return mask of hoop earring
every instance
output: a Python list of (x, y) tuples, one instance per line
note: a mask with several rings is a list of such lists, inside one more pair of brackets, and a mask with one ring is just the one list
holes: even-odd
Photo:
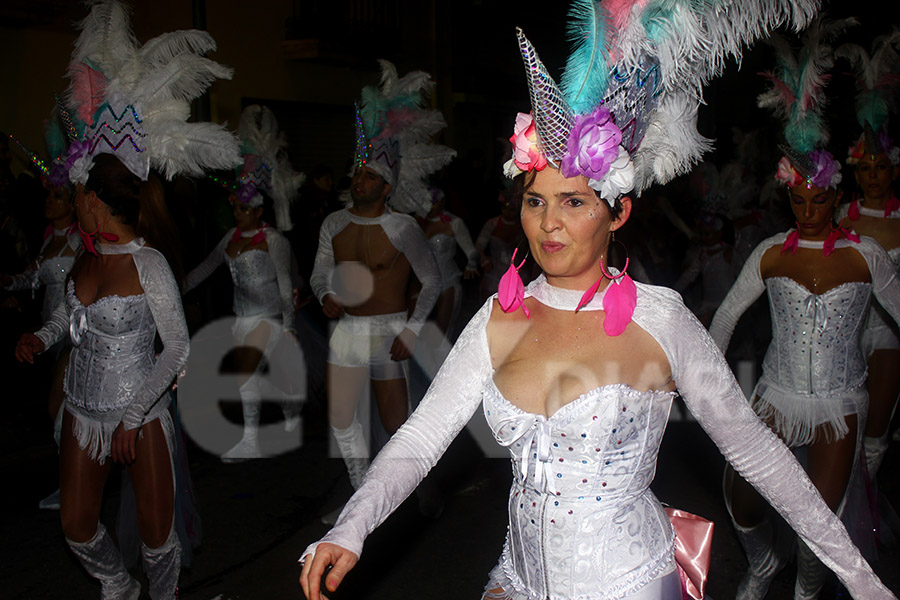
[[(603, 276), (612, 281), (618, 280), (626, 276), (630, 258), (628, 254), (627, 248), (623, 242), (618, 241), (618, 243), (622, 248), (625, 253), (626, 257), (625, 263), (621, 271), (618, 275), (611, 275), (604, 266), (603, 258), (600, 259), (600, 269)], [(607, 256), (613, 244), (617, 242), (614, 237), (614, 233), (613, 231), (611, 241), (607, 248)]]

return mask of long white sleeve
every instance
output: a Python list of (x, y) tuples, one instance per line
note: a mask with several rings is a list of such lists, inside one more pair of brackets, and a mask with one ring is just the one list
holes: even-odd
[(40, 285), (39, 278), (39, 265), (32, 263), (22, 273), (12, 276), (9, 284), (4, 286), (6, 290), (10, 291), (33, 290)]
[(196, 287), (212, 274), (224, 261), (225, 257), (225, 249), (235, 230), (233, 227), (225, 235), (207, 257), (186, 276), (182, 293), (186, 294)]
[(282, 234), (270, 231), (267, 238), (269, 256), (275, 268), (277, 282), (282, 309), (282, 318), (283, 328), (287, 331), (295, 331), (295, 320), (293, 302), (293, 287), (291, 275), (291, 250), (289, 242)]
[(457, 217), (453, 216), (451, 222), (451, 228), (457, 243), (467, 257), (467, 262), (466, 269), (471, 270), (477, 269), (479, 258), (478, 250), (476, 249), (468, 230), (463, 220)]
[(900, 282), (897, 278), (897, 269), (895, 264), (882, 246), (873, 239), (862, 235), (858, 248), (866, 260), (870, 272), (873, 293), (878, 302), (891, 316), (898, 325), (900, 325)]
[(69, 323), (68, 310), (65, 299), (56, 308), (50, 317), (35, 334), (44, 344), (46, 350), (69, 334)]
[(321, 304), (325, 294), (334, 294), (331, 285), (335, 262), (332, 239), (336, 233), (345, 226), (348, 221), (343, 216), (343, 211), (338, 211), (327, 216), (323, 222), (319, 234), (319, 243), (309, 284), (314, 294)]
[[(839, 577), (855, 599), (882, 599), (895, 597), (879, 580), (853, 544), (842, 523), (827, 506), (805, 472), (785, 445), (756, 415), (742, 393), (716, 344), (696, 318), (677, 300), (669, 297), (670, 310), (656, 311), (640, 320), (639, 324), (650, 332), (661, 344), (668, 357), (677, 387), (693, 415), (737, 472), (760, 492), (816, 554)], [(661, 296), (674, 293), (666, 291), (653, 291)], [(653, 301), (657, 307), (664, 302)]]
[(733, 286), (717, 310), (711, 323), (709, 333), (722, 354), (726, 351), (731, 337), (740, 318), (743, 314), (762, 294), (765, 290), (765, 285), (760, 273), (760, 264), (763, 254), (776, 243), (778, 239), (784, 240), (784, 233), (761, 242), (749, 256)]
[(496, 227), (497, 221), (500, 217), (495, 217), (486, 221), (481, 230), (477, 238), (475, 245), (478, 251), (484, 252), (486, 249), (493, 231)]
[(492, 297), (472, 319), (460, 336), (416, 410), (375, 458), (360, 487), (347, 503), (334, 528), (304, 551), (303, 556), (314, 553), (318, 544), (324, 542), (336, 544), (360, 555), (365, 538), (393, 512), (416, 487), (438, 460), (452, 441), (467, 423), (481, 402), (483, 386), (491, 374), (491, 362), (486, 341), (486, 327), (493, 301)]
[(187, 360), (189, 349), (189, 336), (177, 283), (171, 269), (162, 254), (152, 248), (144, 247), (133, 255), (142, 287), (158, 333), (163, 345), (163, 350), (156, 359), (152, 369), (123, 416), (121, 421), (126, 429), (133, 429), (141, 426), (145, 416), (166, 390)]
[(416, 301), (415, 307), (405, 326), (418, 335), (425, 323), (441, 292), (442, 283), (439, 268), (424, 234), (413, 217), (393, 213), (390, 220), (384, 222), (382, 226), (390, 241), (409, 261), (413, 271), (422, 285)]

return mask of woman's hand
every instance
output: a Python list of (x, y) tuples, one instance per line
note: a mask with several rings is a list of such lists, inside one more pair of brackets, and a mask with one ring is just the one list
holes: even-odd
[(329, 318), (341, 318), (344, 314), (344, 308), (342, 304), (335, 294), (328, 294), (323, 298), (322, 305), (324, 315)]
[(356, 554), (337, 545), (325, 542), (318, 545), (313, 557), (306, 556), (300, 578), (300, 583), (307, 600), (328, 600), (322, 593), (321, 586), (321, 580), (327, 569), (331, 567), (327, 573), (325, 589), (330, 592), (335, 592), (345, 576), (355, 565), (359, 561)]
[(15, 356), (18, 361), (33, 364), (35, 355), (45, 351), (45, 343), (32, 333), (23, 333), (18, 342), (15, 349)]
[(136, 458), (136, 453), (135, 449), (136, 441), (140, 428), (126, 430), (120, 422), (113, 434), (111, 445), (111, 456), (114, 461), (124, 464), (130, 464), (134, 462)]

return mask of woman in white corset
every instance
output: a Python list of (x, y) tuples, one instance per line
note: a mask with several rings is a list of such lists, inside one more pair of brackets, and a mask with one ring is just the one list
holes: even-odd
[[(839, 207), (836, 216), (843, 226), (851, 228), (858, 233), (873, 238), (885, 249), (895, 265), (895, 272), (900, 266), (900, 203), (894, 195), (893, 187), (900, 172), (900, 151), (883, 129), (876, 133), (870, 126), (867, 134), (863, 134), (850, 149), (847, 162), (854, 166), (854, 175), (861, 197)], [(863, 351), (868, 363), (867, 387), (869, 396), (869, 411), (865, 429), (864, 444), (870, 478), (874, 479), (889, 444), (889, 426), (900, 395), (900, 371), (896, 367), (900, 360), (900, 331), (894, 321), (879, 302), (872, 302), (862, 336)]]
[[(276, 346), (285, 335), (294, 338), (295, 334), (290, 245), (286, 237), (263, 220), (263, 196), (253, 185), (243, 185), (240, 192), (231, 195), (235, 227), (229, 230), (204, 261), (186, 276), (184, 294), (206, 280), (223, 262), (228, 266), (234, 286), (233, 305), (235, 320), (232, 331), (236, 347), (240, 349), (236, 354), (237, 368), (246, 376), (239, 389), (244, 421), (243, 435), (238, 443), (222, 455), (222, 461), (231, 462), (264, 457), (258, 438), (262, 400), (267, 389), (263, 384), (263, 371)], [(300, 425), (298, 406), (284, 404), (285, 426), (290, 432)], [(279, 399), (297, 400), (306, 393), (299, 378), (288, 391), (278, 390)]]
[[(438, 326), (445, 335), (449, 333), (458, 316), (462, 298), (461, 278), (470, 279), (476, 277), (479, 254), (474, 245), (465, 223), (458, 217), (445, 210), (445, 199), (442, 191), (432, 187), (431, 193), (433, 201), (431, 209), (424, 219), (420, 219), (420, 223), (427, 239), (440, 271), (442, 289), (434, 310)], [(464, 272), (460, 272), (456, 262), (457, 247), (463, 251), (467, 260)]]
[[(656, 179), (645, 179), (664, 141), (638, 143), (640, 131), (626, 136), (622, 130), (641, 120), (648, 129), (662, 125), (640, 101), (636, 116), (613, 100), (635, 90), (627, 77), (610, 77), (606, 95), (576, 110), (577, 93), (564, 97), (520, 31), (519, 45), (525, 59), (534, 115), (518, 114), (513, 139), (515, 150), (504, 171), (524, 190), (521, 218), (531, 255), (544, 273), (525, 289), (515, 273), (524, 257), (515, 257), (496, 295), (488, 300), (464, 330), (418, 408), (377, 457), (331, 531), (303, 552), (302, 586), (308, 598), (319, 600), (337, 587), (360, 557), (365, 539), (417, 485), (480, 405), (497, 442), (510, 449), (513, 477), (509, 498), (509, 529), (498, 563), (489, 576), (482, 598), (494, 600), (583, 599), (675, 600), (683, 596), (675, 561), (673, 527), (649, 487), (672, 400), (677, 391), (728, 460), (772, 502), (858, 598), (891, 597), (852, 544), (845, 529), (816, 492), (790, 452), (749, 408), (717, 347), (672, 290), (632, 282), (625, 264), (620, 271), (609, 266), (606, 256), (615, 232), (627, 222), (632, 204), (626, 193), (644, 188)], [(656, 163), (656, 170), (678, 172), (677, 164)]]
[[(99, 520), (103, 490), (111, 465), (109, 459), (127, 465), (137, 501), (138, 528), (143, 545), (142, 554), (153, 598), (174, 596), (180, 569), (180, 545), (174, 530), (174, 431), (167, 389), (187, 359), (189, 341), (176, 280), (163, 253), (150, 246), (137, 222), (149, 232), (166, 231), (159, 226), (166, 220), (161, 186), (156, 178), (143, 183), (110, 153), (96, 156), (86, 183), (76, 186), (75, 208), (83, 230), (91, 233), (66, 282), (66, 297), (40, 331), (23, 335), (16, 349), (18, 359), (31, 362), (35, 356), (68, 335), (73, 346), (65, 375), (65, 408), (60, 446), (61, 527), (69, 545), (89, 573), (101, 581), (103, 598), (138, 598), (141, 585), (129, 575), (108, 532)], [(158, 333), (164, 347), (156, 357), (154, 341)]]
[[(739, 277), (713, 319), (709, 332), (724, 353), (738, 319), (763, 292), (768, 292), (773, 337), (762, 365), (762, 374), (749, 400), (758, 415), (802, 460), (813, 484), (833, 511), (848, 525), (856, 543), (869, 550), (873, 538), (861, 497), (863, 489), (862, 443), (867, 414), (866, 359), (860, 344), (872, 296), (889, 312), (892, 321), (900, 320), (900, 289), (894, 264), (878, 243), (835, 224), (834, 216), (841, 197), (841, 164), (824, 148), (825, 130), (820, 111), (824, 103), (824, 77), (833, 62), (831, 49), (823, 43), (823, 22), (817, 21), (804, 36), (804, 52), (812, 57), (805, 77), (798, 77), (793, 66), (799, 65), (786, 41), (775, 45), (780, 58), (771, 91), (759, 97), (759, 104), (786, 116), (784, 153), (774, 177), (785, 191), (796, 221), (795, 228), (762, 241), (748, 258)], [(762, 599), (775, 575), (784, 566), (791, 537), (779, 532), (765, 501), (745, 481), (726, 472), (724, 489), (727, 504), (750, 566), (737, 591), (739, 600)], [(797, 547), (797, 572), (794, 600), (817, 599), (828, 572), (803, 542)], [(810, 108), (805, 111), (786, 110), (793, 101)]]
[[(43, 322), (48, 322), (55, 308), (64, 300), (66, 280), (71, 272), (76, 253), (81, 246), (81, 239), (78, 232), (73, 201), (73, 186), (69, 183), (67, 170), (61, 164), (53, 163), (48, 177), (42, 179), (47, 191), (44, 207), (45, 218), (50, 221), (38, 257), (23, 273), (12, 276), (0, 274), (0, 284), (9, 291), (30, 290), (33, 298), (39, 288), (44, 287), (41, 316)], [(70, 347), (69, 341), (66, 336), (49, 351), (54, 362), (48, 401), (48, 413), (54, 424), (54, 437), (58, 444), (62, 415), (61, 408), (64, 400), (63, 377)], [(39, 502), (40, 509), (59, 509), (59, 489)]]

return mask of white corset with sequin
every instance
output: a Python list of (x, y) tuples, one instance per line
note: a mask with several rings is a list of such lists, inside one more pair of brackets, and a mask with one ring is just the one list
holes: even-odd
[(230, 272), (234, 286), (233, 309), (237, 316), (280, 316), (282, 312), (282, 307), (275, 268), (268, 252), (261, 250), (255, 250), (251, 249), (240, 254), (233, 258), (226, 253), (225, 260)]
[[(32, 297), (39, 286), (45, 287), (42, 305), (42, 320), (45, 322), (49, 320), (54, 310), (63, 302), (65, 295), (65, 282), (71, 271), (75, 258), (75, 252), (81, 247), (81, 241), (78, 234), (68, 234), (63, 230), (54, 230), (54, 236), (67, 235), (67, 243), (53, 256), (46, 257), (42, 254), (52, 241), (54, 237), (48, 236), (45, 240), (35, 266), (30, 267), (23, 273), (14, 277), (7, 289), (14, 290), (32, 289)], [(66, 254), (70, 249), (73, 254)]]
[(863, 386), (866, 376), (866, 362), (859, 343), (872, 288), (871, 283), (853, 282), (840, 285), (822, 294), (813, 294), (802, 285), (786, 277), (773, 277), (766, 279), (772, 322), (772, 340), (763, 363), (763, 377), (769, 383), (789, 393), (830, 397), (856, 391)]
[[(508, 600), (608, 600), (626, 598), (672, 568), (673, 532), (648, 486), (654, 475), (657, 453), (673, 395), (665, 391), (639, 392), (623, 383), (598, 388), (569, 403), (548, 418), (523, 412), (503, 399), (493, 382), (493, 363), (486, 330), (497, 301), (491, 297), (463, 331), (418, 407), (374, 460), (358, 490), (347, 503), (334, 528), (302, 554), (308, 560), (322, 542), (333, 543), (361, 556), (365, 538), (413, 491), (481, 404), (498, 441), (509, 446), (513, 458), (514, 478), (509, 505), (509, 532), (501, 559), (489, 577), (484, 597)], [(651, 336), (666, 354), (674, 383), (689, 409), (737, 472), (758, 489), (829, 568), (834, 569), (854, 598), (878, 599), (890, 596), (858, 552), (838, 519), (818, 495), (799, 463), (751, 409), (714, 342), (673, 291), (637, 283), (637, 302), (630, 327), (638, 327)], [(526, 299), (556, 310), (574, 311), (584, 291), (554, 288), (541, 276), (526, 288)], [(603, 292), (597, 294), (581, 311), (602, 310)]]
[(138, 389), (147, 378), (154, 364), (154, 342), (156, 326), (144, 294), (129, 296), (108, 296), (97, 300), (85, 308), (74, 292), (74, 283), (69, 280), (66, 297), (73, 348), (65, 379), (65, 391), (69, 404), (85, 411), (102, 414), (124, 409), (132, 402)]
[[(64, 382), (68, 407), (82, 416), (115, 426), (120, 420), (126, 429), (133, 429), (158, 416), (168, 405), (166, 390), (187, 359), (189, 348), (188, 332), (176, 283), (170, 267), (161, 253), (144, 245), (141, 237), (124, 244), (96, 244), (99, 254), (129, 254), (133, 259), (143, 293), (124, 297), (115, 295), (99, 298), (87, 306), (82, 305), (75, 292), (75, 282), (70, 279), (67, 285), (65, 301), (55, 309), (52, 316), (35, 335), (48, 347), (68, 335), (73, 345)], [(154, 345), (157, 332), (163, 345), (162, 352), (156, 357)]]
[(622, 383), (596, 388), (561, 408), (549, 418), (520, 410), (505, 399), (491, 380), (484, 393), (484, 413), (497, 442), (509, 448), (513, 466), (513, 483), (509, 501), (509, 529), (499, 567), (514, 589), (530, 589), (542, 598), (614, 598), (638, 589), (672, 568), (673, 536), (671, 524), (649, 487), (655, 475), (657, 456), (674, 392), (638, 391)]

